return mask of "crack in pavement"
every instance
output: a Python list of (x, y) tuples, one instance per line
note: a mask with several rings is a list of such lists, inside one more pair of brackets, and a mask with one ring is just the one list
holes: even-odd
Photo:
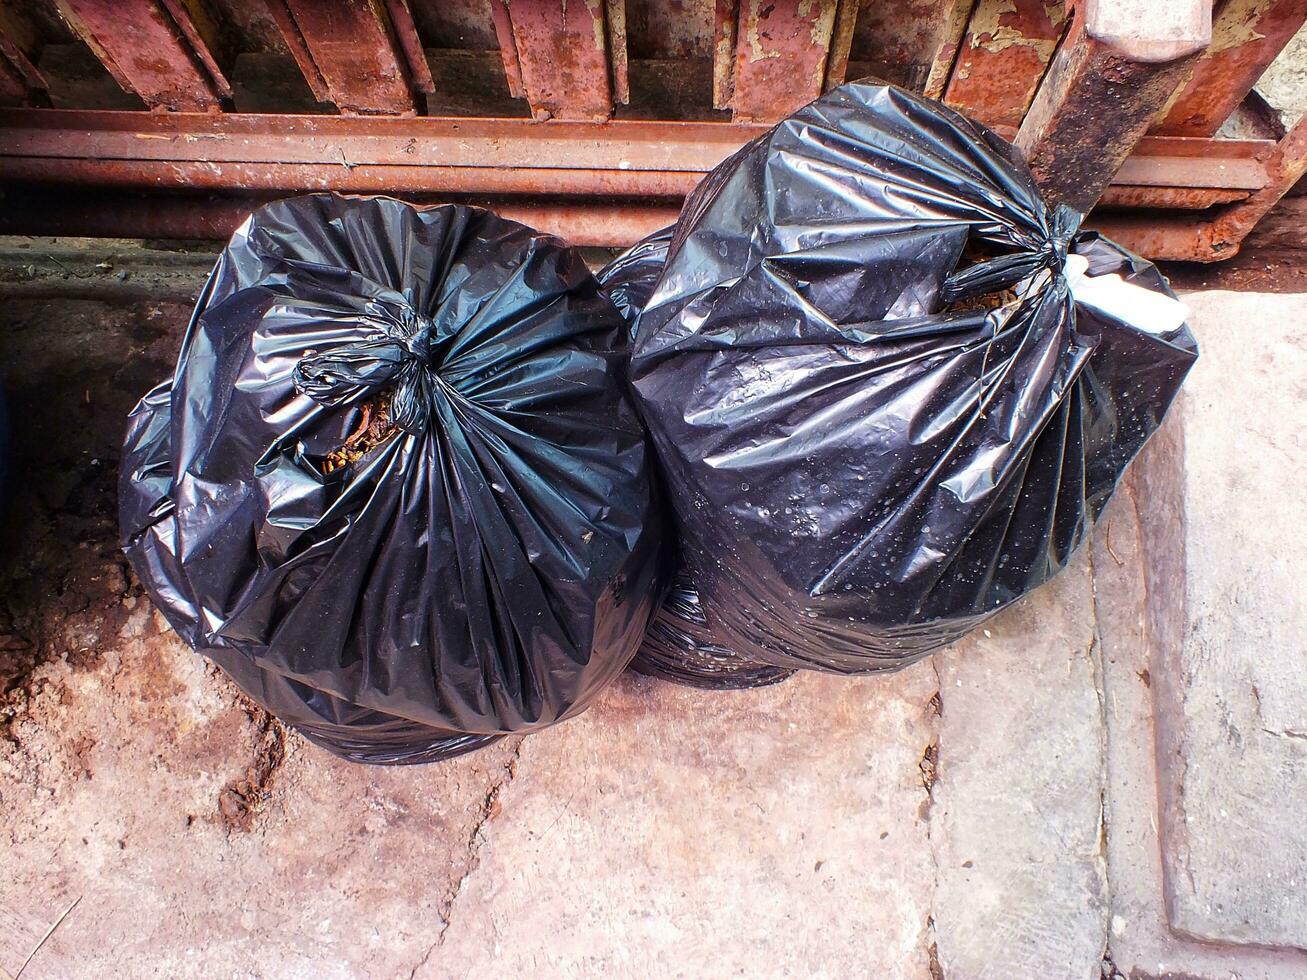
[(945, 980), (945, 973), (939, 957), (935, 918), (935, 903), (939, 888), (940, 874), (939, 855), (935, 838), (934, 801), (933, 792), (939, 773), (939, 754), (942, 723), (944, 682), (940, 669), (940, 653), (935, 653), (929, 658), (936, 682), (936, 690), (927, 703), (932, 712), (931, 721), (933, 732), (921, 760), (922, 785), (926, 797), (923, 802), (926, 825), (927, 851), (930, 857), (932, 878), (930, 896), (930, 908), (924, 928), (928, 970), (932, 980)]
[(515, 779), (522, 750), (523, 738), (519, 737), (511, 756), (503, 767), (503, 774), (493, 782), (484, 795), (478, 817), (468, 836), (466, 849), (467, 867), (442, 901), (439, 913), (442, 921), (442, 925), (436, 940), (410, 975), (410, 980), (427, 961), (433, 951), (441, 946), (452, 923), (453, 908), (464, 884), (478, 866), (478, 855), (485, 841), (485, 828), (499, 813), (502, 807), (500, 797), (503, 790)]
[[(1092, 635), (1090, 645), (1086, 652), (1092, 666), (1093, 684), (1099, 711), (1098, 739), (1099, 745), (1099, 773), (1100, 789), (1097, 861), (1101, 870), (1102, 892), (1102, 940), (1101, 962), (1111, 963), (1111, 922), (1113, 899), (1108, 852), (1109, 775), (1108, 768), (1108, 710), (1104, 656), (1093, 545), (1092, 540), (1086, 543)], [(1110, 521), (1103, 529), (1104, 544), (1115, 562), (1121, 563), (1108, 544), (1111, 527)], [(1123, 491), (1131, 498), (1132, 506), (1137, 507), (1132, 487), (1122, 487)]]

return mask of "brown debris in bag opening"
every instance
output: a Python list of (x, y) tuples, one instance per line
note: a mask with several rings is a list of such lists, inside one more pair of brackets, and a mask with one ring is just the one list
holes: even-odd
[(361, 403), (359, 407), (361, 412), (360, 421), (354, 432), (349, 435), (342, 446), (328, 455), (323, 462), (323, 472), (329, 474), (356, 461), (382, 444), (398, 430), (389, 417), (391, 393), (383, 393)]
[(992, 310), (1016, 302), (1017, 296), (1014, 290), (1006, 289), (998, 292), (982, 294), (961, 300), (949, 306), (949, 312), (968, 312), (976, 310)]
[[(996, 292), (981, 294), (954, 302), (947, 307), (947, 311), (956, 313), (996, 309), (1016, 302), (1018, 298), (1014, 288), (1008, 288)], [(957, 266), (959, 271), (993, 259), (1003, 254), (999, 248), (973, 237), (967, 242)]]

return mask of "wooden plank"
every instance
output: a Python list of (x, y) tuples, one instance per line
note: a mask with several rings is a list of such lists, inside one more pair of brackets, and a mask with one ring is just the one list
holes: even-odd
[(1032, 102), (1041, 80), (1064, 32), (1065, 14), (1061, 0), (978, 0), (972, 12), (945, 91), (944, 101), (989, 126), (1019, 126)]
[(1176, 0), (1164, 10), (1151, 5), (1150, 0), (1090, 0), (1059, 50), (1016, 137), (1015, 144), (1025, 153), (1037, 182), (1048, 199), (1087, 213), (1110, 183), (1177, 87), (1185, 82), (1196, 57), (1211, 40), (1211, 10), (1207, 0)]
[(177, 23), (167, 4), (150, 0), (57, 0), (60, 13), (125, 90), (137, 94), (148, 106), (177, 111), (215, 111), (221, 108), (221, 98), (230, 93), (230, 87), (183, 11), (183, 17), (189, 32)]
[(1190, 81), (1176, 95), (1155, 131), (1161, 134), (1184, 136), (1210, 136), (1215, 134), (1252, 89), (1268, 65), (1307, 21), (1307, 0), (1223, 0), (1214, 13), (1212, 43), (1196, 63)]
[(606, 119), (612, 114), (614, 90), (610, 78), (605, 0), (505, 0), (524, 92), (536, 119)]
[(733, 92), (730, 104), (734, 118), (744, 121), (776, 121), (807, 104), (822, 93), (826, 76), (826, 65), (833, 36), (837, 6), (836, 0), (740, 0), (736, 33)]

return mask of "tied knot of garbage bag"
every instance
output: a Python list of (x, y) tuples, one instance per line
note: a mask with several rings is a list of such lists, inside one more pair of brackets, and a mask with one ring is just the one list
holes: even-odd
[(449, 338), (437, 338), (434, 324), (409, 306), (385, 307), (370, 312), (366, 319), (375, 329), (367, 339), (341, 345), (326, 351), (311, 351), (298, 361), (293, 373), (293, 382), (297, 391), (328, 407), (335, 407), (369, 392), (388, 387), (394, 390), (389, 417), (398, 426), (411, 434), (420, 434), (425, 431), (432, 416), (432, 399), (437, 380), (437, 370)]
[(997, 292), (1011, 287), (1042, 269), (1047, 269), (1056, 275), (1062, 274), (1071, 242), (1079, 228), (1084, 215), (1065, 205), (1059, 205), (1051, 214), (1048, 226), (1048, 234), (1036, 249), (1013, 253), (975, 264), (955, 272), (947, 278), (941, 291), (941, 298), (945, 304), (953, 304), (982, 294)]

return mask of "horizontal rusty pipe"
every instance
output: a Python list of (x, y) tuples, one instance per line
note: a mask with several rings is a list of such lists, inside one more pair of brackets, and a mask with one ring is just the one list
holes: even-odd
[[(250, 212), (269, 199), (249, 196), (172, 196), (43, 188), (9, 188), (0, 204), (0, 235), (63, 235), (97, 237), (223, 240), (229, 237)], [(612, 203), (600, 204), (562, 200), (464, 199), (460, 202), (489, 207), (498, 214), (577, 245), (623, 247), (675, 221), (679, 214), (678, 204)], [(439, 203), (428, 194), (416, 197), (412, 203)]]
[(612, 196), (663, 198), (682, 198), (692, 190), (704, 176), (696, 172), (574, 169), (489, 168), (412, 165), (333, 164), (329, 163), (209, 162), (190, 160), (128, 160), (0, 156), (0, 180), (125, 188), (291, 192), (317, 190), (333, 190), (346, 193), (411, 193)]
[[(258, 196), (152, 194), (72, 188), (9, 188), (0, 204), (0, 234), (223, 240), (229, 236), (251, 211), (271, 198)], [(480, 204), (508, 217), (578, 245), (623, 247), (676, 220), (680, 210), (676, 204), (628, 203), (599, 204), (566, 200), (462, 199), (466, 203)], [(1110, 212), (1092, 216), (1089, 223), (1132, 250), (1151, 257), (1211, 262), (1215, 257), (1200, 232), (1207, 224), (1180, 216), (1137, 216)], [(429, 195), (410, 195), (414, 203), (434, 203)]]

